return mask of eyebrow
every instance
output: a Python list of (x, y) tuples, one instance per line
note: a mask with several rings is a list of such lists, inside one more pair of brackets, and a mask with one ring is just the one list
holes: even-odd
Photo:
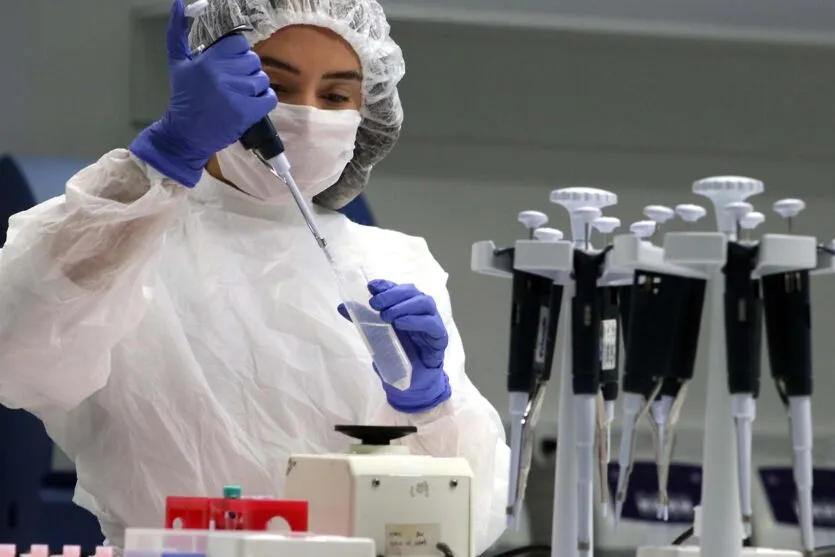
[[(301, 75), (301, 70), (298, 68), (273, 57), (267, 56), (261, 56), (261, 62), (263, 66), (286, 71), (296, 75)], [(345, 80), (362, 81), (362, 77), (361, 73), (355, 70), (345, 70), (341, 71), (326, 72), (322, 75), (322, 79), (331, 80)]]

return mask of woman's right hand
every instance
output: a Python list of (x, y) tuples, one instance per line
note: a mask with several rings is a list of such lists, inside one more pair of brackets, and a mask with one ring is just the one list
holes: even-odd
[(182, 0), (174, 0), (167, 32), (169, 73), (171, 92), (168, 109), (163, 117), (139, 134), (128, 149), (138, 157), (166, 176), (188, 187), (194, 187), (201, 177), (204, 167), (213, 155), (241, 138), (249, 128), (275, 108), (278, 99), (270, 87), (269, 77), (262, 71), (259, 57), (253, 52), (247, 39), (239, 34), (223, 38), (193, 60), (188, 47), (188, 22)]

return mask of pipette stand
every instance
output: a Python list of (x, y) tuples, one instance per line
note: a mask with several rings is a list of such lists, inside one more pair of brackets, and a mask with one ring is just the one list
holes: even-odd
[[(559, 346), (561, 351), (559, 389), (559, 427), (557, 451), (557, 465), (558, 475), (555, 493), (561, 493), (553, 513), (560, 518), (554, 522), (560, 525), (561, 547), (553, 546), (552, 555), (571, 557), (577, 555), (576, 533), (577, 529), (577, 516), (576, 461), (573, 457), (575, 434), (573, 426), (571, 368), (571, 300), (573, 296), (573, 282), (572, 278), (574, 245), (572, 241), (545, 242), (538, 240), (519, 240), (515, 244), (514, 268), (549, 278), (564, 285), (562, 304), (558, 328), (561, 339)], [(476, 273), (512, 279), (510, 258), (496, 255), (496, 246), (491, 240), (473, 244), (471, 266)]]
[[(512, 260), (507, 252), (499, 253), (493, 241), (476, 242), (472, 247), (471, 268), (474, 272), (489, 276), (511, 279), (513, 269), (542, 276), (564, 285), (562, 304), (558, 327), (562, 350), (559, 401), (560, 410), (559, 421), (573, 424), (570, 350), (571, 346), (571, 299), (573, 295), (571, 273), (573, 266), (574, 242), (565, 240), (552, 241), (532, 240), (518, 240), (515, 244), (515, 254)], [(566, 552), (552, 551), (553, 555), (572, 557), (577, 555), (576, 532), (577, 519), (575, 510), (577, 501), (576, 476), (576, 461), (572, 457), (575, 438), (574, 428), (569, 427), (570, 432), (564, 432), (561, 424), (558, 435), (561, 442), (557, 444), (558, 458), (561, 446), (570, 448), (564, 454), (563, 474), (571, 474), (568, 478), (570, 485), (560, 481), (560, 486), (555, 486), (555, 491), (562, 494), (558, 509), (554, 507), (554, 513), (560, 515), (565, 528), (563, 532)]]
[[(515, 255), (512, 267), (510, 257), (497, 251), (493, 241), (476, 242), (472, 247), (471, 267), (474, 272), (484, 275), (510, 279), (513, 268), (546, 277), (564, 287), (558, 329), (558, 349), (560, 353), (559, 365), (558, 438), (556, 461), (551, 554), (555, 557), (578, 557), (580, 553), (577, 542), (578, 520), (582, 519), (592, 523), (592, 505), (587, 516), (578, 518), (577, 460), (575, 456), (576, 435), (572, 378), (572, 302), (575, 287), (572, 273), (574, 266), (574, 250), (581, 248), (576, 223), (572, 223), (574, 241), (518, 240), (515, 244)], [(606, 259), (603, 275), (598, 282), (598, 286), (621, 285), (632, 281), (632, 270), (620, 268), (614, 264), (610, 253)], [(598, 190), (590, 190), (593, 198), (600, 193), (615, 201), (597, 204), (601, 206), (613, 205), (617, 198), (612, 194)], [(594, 206), (595, 202), (591, 199), (577, 205)], [(585, 554), (593, 557), (593, 545)], [(584, 197), (587, 192), (581, 192), (579, 196)], [(553, 192), (552, 201), (557, 202)]]
[[(739, 500), (736, 452), (731, 397), (728, 390), (723, 299), (724, 293), (724, 276), (722, 270), (726, 260), (728, 236), (720, 232), (676, 232), (665, 234), (663, 248), (651, 245), (634, 236), (617, 236), (612, 254), (613, 264), (619, 267), (658, 272), (688, 277), (703, 278), (708, 281), (707, 322), (710, 328), (707, 397), (705, 408), (701, 513), (703, 533), (697, 553), (693, 547), (673, 546), (666, 548), (640, 548), (638, 557), (673, 557), (678, 556), (741, 557), (745, 555), (768, 555), (774, 557), (800, 556), (797, 552), (779, 552), (742, 547), (743, 533)], [(760, 239), (759, 263), (755, 273), (758, 277), (790, 271), (816, 268), (816, 238), (802, 236), (767, 234)]]

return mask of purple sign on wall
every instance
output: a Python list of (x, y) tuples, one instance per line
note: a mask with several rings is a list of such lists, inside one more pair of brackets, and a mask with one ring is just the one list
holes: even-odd
[[(636, 461), (633, 466), (622, 514), (623, 519), (647, 522), (665, 522), (657, 516), (659, 508), (657, 470), (654, 462)], [(694, 519), (694, 507), (700, 504), (702, 478), (701, 467), (674, 463), (670, 465), (668, 487), (669, 509), (669, 523), (693, 524)], [(616, 496), (617, 482), (619, 474), (619, 467), (613, 463), (609, 468), (609, 483), (612, 496)]]
[[(760, 467), (759, 473), (770, 508), (776, 523), (790, 525), (797, 525), (798, 521), (796, 490), (792, 469), (787, 467)], [(818, 528), (835, 528), (835, 470), (829, 469), (814, 469), (813, 474), (813, 516), (814, 526)]]

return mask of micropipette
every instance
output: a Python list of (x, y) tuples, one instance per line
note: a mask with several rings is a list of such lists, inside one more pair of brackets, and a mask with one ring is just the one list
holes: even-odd
[(675, 277), (675, 289), (679, 292), (681, 304), (676, 311), (679, 317), (676, 326), (676, 332), (670, 352), (671, 362), (658, 395), (663, 404), (662, 410), (665, 415), (663, 422), (664, 435), (657, 435), (655, 440), (660, 456), (660, 464), (657, 463), (660, 507), (658, 517), (668, 520), (668, 480), (676, 429), (688, 390), (688, 386), (693, 377), (699, 341), (701, 321), (707, 285), (704, 280), (682, 277)]
[[(793, 446), (793, 467), (798, 499), (798, 512), (801, 534), (801, 541), (805, 556), (812, 556), (815, 546), (812, 510), (812, 432), (811, 397), (813, 389), (811, 353), (811, 320), (809, 271), (800, 271), (770, 275), (762, 278), (764, 310), (769, 359), (772, 375), (780, 396), (789, 413), (791, 441)], [(796, 216), (806, 206), (801, 200), (787, 199), (776, 202), (774, 206), (775, 211), (788, 220)]]
[[(384, 322), (376, 311), (369, 306), (368, 279), (362, 269), (344, 269), (333, 256), (310, 208), (294, 181), (283, 143), (269, 117), (265, 116), (249, 129), (240, 139), (241, 144), (248, 150), (282, 183), (288, 188), (308, 228), (334, 273), (346, 309), (356, 330), (370, 354), (380, 376), (385, 382), (401, 390), (407, 389), (411, 386), (412, 365), (391, 324)], [(249, 24), (241, 24), (231, 29), (206, 46), (201, 45), (193, 55), (197, 56), (224, 38), (253, 30)], [(208, 2), (198, 1), (186, 7), (186, 14), (194, 19), (208, 7)]]
[[(508, 377), (511, 458), (507, 508), (508, 527), (518, 529), (518, 519), (525, 488), (526, 474), (521, 471), (530, 465), (525, 459), (525, 446), (522, 433), (526, 425), (532, 430), (535, 425), (535, 418), (541, 404), (537, 395), (544, 386), (540, 381), (545, 367), (550, 371), (550, 360), (547, 353), (549, 340), (557, 334), (551, 335), (552, 295), (556, 287), (550, 278), (514, 269), (513, 274), (510, 346)], [(547, 223), (547, 215), (536, 211), (522, 211), (517, 218), (529, 231), (529, 238), (534, 238), (537, 229)], [(515, 248), (509, 248), (511, 260), (515, 257)], [(557, 305), (557, 319), (559, 312), (559, 299)], [(553, 328), (557, 325), (554, 319)]]
[[(658, 473), (660, 507), (658, 512), (659, 518), (667, 519), (667, 499), (666, 484), (663, 480), (664, 476), (662, 471), (665, 465), (664, 456), (664, 449), (666, 445), (668, 427), (667, 423), (675, 398), (678, 394), (677, 381), (664, 380), (657, 397), (649, 402), (650, 408), (649, 416), (654, 438), (656, 466)], [(649, 205), (644, 208), (643, 212), (645, 216), (656, 223), (655, 235), (660, 233), (662, 226), (676, 215), (674, 210), (668, 207), (660, 205)]]
[[(622, 411), (622, 426), (619, 457), (619, 472), (615, 500), (615, 525), (619, 521), (626, 496), (632, 465), (637, 422), (648, 410), (648, 400), (653, 400), (661, 386), (654, 386), (652, 373), (648, 371), (645, 365), (646, 360), (655, 361), (654, 350), (644, 342), (638, 343), (631, 339), (643, 337), (642, 331), (635, 333), (635, 328), (646, 324), (646, 318), (636, 319), (635, 313), (642, 315), (644, 311), (641, 290), (652, 289), (652, 280), (642, 272), (636, 271), (629, 297), (624, 303), (628, 313), (625, 330), (626, 335), (624, 371), (622, 381), (623, 400)], [(655, 232), (656, 225), (655, 221), (639, 221), (630, 225), (630, 231), (644, 242)], [(649, 348), (650, 354), (641, 354)]]
[[(759, 247), (757, 243), (738, 240), (728, 242), (727, 262), (724, 269), (725, 281), (724, 310), (728, 385), (731, 396), (736, 436), (740, 508), (745, 536), (751, 536), (752, 509), (751, 490), (752, 424), (756, 417), (756, 402), (760, 388), (760, 368), (762, 325), (762, 307), (760, 295), (760, 282), (753, 277), (759, 259)], [(742, 229), (742, 221), (752, 210), (752, 205), (743, 201), (737, 201), (727, 205), (725, 210), (733, 215), (738, 231)]]
[[(622, 286), (606, 286), (598, 288), (598, 295), (600, 299), (601, 322), (600, 343), (600, 365), (599, 370), (600, 392), (597, 400), (598, 406), (598, 470), (600, 490), (600, 499), (603, 516), (607, 516), (610, 500), (608, 477), (608, 465), (611, 459), (611, 430), (614, 419), (615, 405), (618, 396), (620, 349), (620, 313), (618, 296)], [(604, 248), (610, 245), (608, 240), (613, 231), (621, 225), (620, 219), (612, 217), (600, 217), (591, 224), (603, 237)]]
[[(698, 338), (698, 328), (704, 296), (704, 281), (689, 278), (644, 271), (636, 271), (630, 297), (623, 385), (624, 397), (623, 420), (615, 514), (616, 522), (620, 518), (631, 473), (637, 422), (652, 411), (656, 413), (650, 421), (655, 436), (656, 462), (659, 478), (659, 518), (667, 518), (667, 478), (674, 431), (686, 393), (686, 386), (692, 375)], [(649, 237), (657, 225), (657, 221), (642, 221), (631, 226), (633, 233), (644, 238)]]
[(584, 249), (575, 249), (573, 266), (575, 289), (572, 305), (572, 377), (575, 411), (578, 504), (577, 508), (578, 518), (577, 548), (580, 555), (587, 555), (591, 550), (591, 519), (593, 497), (594, 455), (597, 437), (598, 409), (597, 404), (600, 388), (601, 299), (598, 290), (597, 282), (603, 273), (608, 248), (601, 251), (592, 250), (589, 237), (592, 223), (601, 215), (599, 207), (581, 207), (572, 212), (572, 218), (585, 223)]
[[(556, 472), (556, 490), (567, 489), (572, 482), (575, 488), (570, 501), (575, 509), (570, 523), (577, 544), (570, 551), (582, 557), (588, 555), (592, 550), (595, 462), (595, 452), (597, 437), (600, 358), (601, 318), (598, 282), (605, 271), (609, 248), (595, 251), (590, 240), (593, 222), (601, 216), (602, 208), (616, 204), (617, 196), (613, 193), (593, 188), (565, 188), (551, 192), (551, 202), (561, 205), (568, 210), (571, 220), (573, 250), (573, 295), (570, 300), (571, 314), (570, 344), (566, 351), (571, 354), (571, 402), (565, 422), (561, 412), (561, 433), (566, 422), (571, 423), (570, 413), (573, 413), (573, 428), (561, 440), (570, 446), (572, 436), (574, 453), (570, 457), (564, 450), (558, 450)], [(567, 544), (570, 534), (562, 541), (554, 541), (555, 547)], [(556, 525), (551, 538), (555, 540), (560, 531)]]

